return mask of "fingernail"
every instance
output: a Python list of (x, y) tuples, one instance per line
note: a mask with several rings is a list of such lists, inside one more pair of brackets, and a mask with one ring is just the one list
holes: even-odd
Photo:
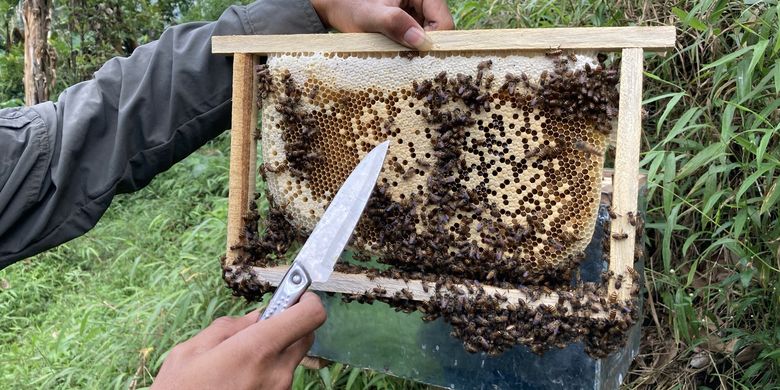
[(427, 50), (432, 49), (433, 43), (429, 37), (425, 33), (421, 28), (417, 27), (411, 27), (405, 32), (403, 39), (411, 46), (419, 50)]

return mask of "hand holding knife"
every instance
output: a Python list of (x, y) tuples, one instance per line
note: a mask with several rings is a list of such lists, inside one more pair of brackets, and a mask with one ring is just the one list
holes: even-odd
[(337, 193), (298, 254), (277, 288), (268, 305), (257, 321), (267, 319), (283, 311), (296, 303), (312, 282), (324, 282), (328, 280), (339, 257), (353, 232), (377, 181), (389, 147), (389, 141), (385, 141), (369, 152), (352, 172)]

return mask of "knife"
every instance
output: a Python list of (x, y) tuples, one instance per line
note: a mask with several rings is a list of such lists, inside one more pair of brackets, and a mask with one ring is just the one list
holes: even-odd
[(333, 199), (281, 281), (265, 310), (259, 317), (258, 321), (267, 319), (283, 311), (296, 303), (312, 282), (324, 282), (328, 280), (339, 257), (353, 232), (377, 181), (389, 147), (389, 141), (385, 141), (370, 151), (350, 174)]

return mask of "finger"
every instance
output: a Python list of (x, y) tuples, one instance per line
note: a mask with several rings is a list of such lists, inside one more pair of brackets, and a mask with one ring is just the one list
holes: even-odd
[(255, 310), (241, 317), (220, 317), (216, 319), (206, 328), (193, 337), (189, 342), (194, 349), (199, 350), (206, 350), (210, 349), (244, 329), (252, 324), (256, 321), (259, 312)]
[(315, 339), (314, 333), (310, 333), (291, 345), (281, 353), (280, 359), (280, 363), (284, 367), (292, 371), (298, 365), (299, 365), (310, 349)]
[(365, 27), (374, 31), (380, 32), (399, 43), (411, 48), (419, 50), (428, 50), (432, 47), (432, 43), (416, 20), (410, 15), (400, 8), (396, 7), (380, 7), (371, 9), (365, 19)]
[(453, 19), (445, 0), (422, 0), (422, 10), (425, 21), (423, 26), (426, 31), (441, 30), (450, 30), (455, 28)]
[(307, 292), (301, 298), (299, 302), (282, 312), (268, 319), (254, 323), (221, 344), (228, 348), (234, 348), (244, 351), (248, 349), (254, 351), (260, 349), (273, 354), (279, 353), (301, 338), (315, 330), (324, 323), (327, 316), (319, 297), (311, 292)]

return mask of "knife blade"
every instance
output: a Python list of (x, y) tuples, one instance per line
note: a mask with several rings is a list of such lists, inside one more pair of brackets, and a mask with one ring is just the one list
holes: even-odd
[(278, 287), (258, 321), (269, 318), (296, 303), (312, 282), (322, 282), (327, 281), (332, 272), (336, 262), (347, 243), (368, 201), (381, 171), (389, 146), (389, 141), (385, 141), (368, 153), (348, 177), (335, 196), (296, 257), (290, 268), (282, 279)]

